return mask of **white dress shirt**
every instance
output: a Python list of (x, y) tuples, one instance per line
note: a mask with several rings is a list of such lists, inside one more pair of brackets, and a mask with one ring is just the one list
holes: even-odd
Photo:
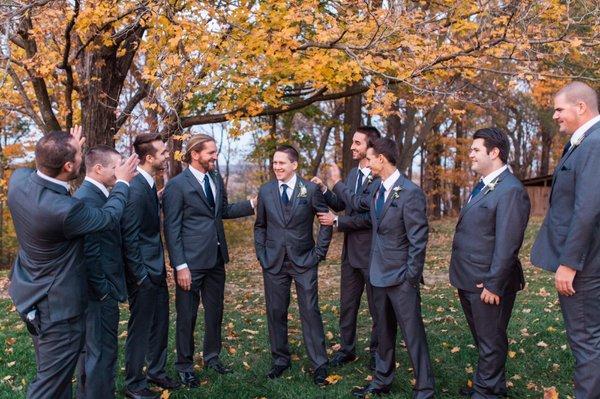
[(399, 179), (400, 175), (400, 172), (396, 169), (389, 177), (382, 182), (382, 183), (385, 188), (384, 197), (384, 201), (387, 201), (389, 195), (393, 187), (395, 182)]
[(70, 186), (68, 182), (56, 179), (51, 177), (44, 174), (38, 170), (36, 172), (39, 177), (46, 180), (59, 185), (63, 187), (68, 191), (70, 190)]
[(297, 177), (295, 173), (287, 182), (278, 181), (279, 192), (280, 198), (283, 193), (283, 190), (282, 185), (284, 184), (288, 185), (286, 190), (288, 198), (291, 203), (294, 188), (295, 188), (297, 180)]
[(482, 178), (483, 184), (484, 182), (484, 187), (487, 186), (495, 179), (506, 170), (508, 169), (508, 165), (507, 164), (492, 172), (486, 176)]
[(600, 115), (597, 115), (597, 116), (593, 118), (578, 128), (572, 135), (570, 141), (571, 145), (574, 145), (579, 142), (584, 134), (588, 130), (595, 124), (600, 121)]
[(92, 178), (88, 176), (86, 176), (84, 180), (89, 182), (95, 186), (99, 189), (100, 189), (103, 194), (108, 198), (109, 196), (109, 192), (105, 185)]
[(149, 173), (139, 166), (138, 165), (137, 170), (142, 176), (143, 176), (150, 186), (151, 188), (154, 187), (155, 181), (154, 179)]
[[(371, 173), (371, 169), (368, 167), (363, 167), (365, 168), (358, 167), (358, 171), (362, 172), (363, 176), (361, 184), (364, 184), (368, 177)], [(358, 192), (360, 188), (361, 187), (356, 186), (355, 188), (355, 192)], [(356, 182), (358, 185), (358, 178)]]
[(209, 173), (204, 173), (196, 169), (190, 165), (188, 166), (190, 170), (190, 171), (198, 181), (200, 184), (205, 193), (205, 195), (207, 194), (205, 190), (204, 183), (204, 179), (207, 174), (209, 182), (213, 195), (213, 199), (216, 203), (216, 198), (214, 197), (216, 193), (216, 187), (214, 182), (212, 178)]

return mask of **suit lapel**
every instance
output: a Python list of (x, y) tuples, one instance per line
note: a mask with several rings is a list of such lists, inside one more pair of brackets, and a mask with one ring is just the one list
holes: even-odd
[(217, 173), (215, 172), (210, 174), (215, 186), (215, 215), (217, 215), (222, 201), (220, 200), (221, 196), (222, 188), (221, 183), (220, 185), (221, 180), (217, 178)]
[(381, 219), (382, 221), (386, 213), (394, 199), (394, 188), (399, 187), (401, 187), (400, 192), (403, 187), (402, 182), (403, 184), (404, 178), (402, 174), (400, 174), (400, 176), (393, 185), (384, 204), (384, 208), (381, 214)]
[(84, 186), (89, 190), (92, 192), (104, 203), (107, 201), (107, 198), (101, 190), (93, 184), (91, 182), (84, 180), (84, 181), (81, 186)]
[(291, 200), (292, 204), (290, 212), (290, 216), (289, 220), (286, 221), (286, 225), (292, 219), (295, 211), (299, 202), (298, 197), (300, 186), (305, 186), (304, 182), (302, 180), (298, 175), (297, 178), (296, 184), (293, 191)]
[(269, 190), (270, 193), (272, 198), (271, 199), (273, 203), (274, 203), (280, 218), (284, 225), (286, 223), (286, 219), (285, 219), (281, 202), (279, 191), (279, 185), (277, 180), (273, 180), (271, 183), (271, 186)]
[(201, 198), (207, 207), (210, 210), (210, 206), (206, 196), (202, 187), (199, 182), (196, 178), (188, 168), (183, 172), (188, 179), (190, 184), (194, 188)]
[(371, 193), (370, 206), (370, 212), (372, 224), (374, 228), (373, 229), (373, 230), (377, 230), (379, 226), (380, 222), (379, 218), (377, 218), (375, 210), (376, 197), (382, 183), (381, 181), (380, 181), (375, 190)]
[[(462, 208), (457, 223), (461, 220), (465, 213), (486, 196), (492, 190), (486, 185), (483, 189)], [(507, 169), (499, 175), (495, 180), (495, 184), (499, 184), (503, 180), (507, 174), (512, 173)]]

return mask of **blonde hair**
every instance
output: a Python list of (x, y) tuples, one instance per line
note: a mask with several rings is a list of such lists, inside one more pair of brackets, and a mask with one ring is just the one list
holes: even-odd
[(196, 151), (198, 152), (203, 150), (206, 143), (211, 141), (215, 142), (214, 138), (205, 134), (198, 134), (191, 137), (187, 143), (185, 153), (183, 157), (183, 161), (189, 164), (191, 163), (191, 152)]

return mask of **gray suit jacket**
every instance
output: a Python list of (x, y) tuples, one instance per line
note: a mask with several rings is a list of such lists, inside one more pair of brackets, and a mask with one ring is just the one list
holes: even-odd
[(449, 274), (451, 284), (458, 289), (474, 292), (481, 292), (482, 288), (476, 288), (477, 284), (483, 283), (485, 288), (500, 296), (520, 290), (524, 287), (523, 271), (518, 256), (523, 240), (530, 213), (530, 202), (527, 192), (522, 184), (513, 174), (506, 170), (499, 175), (494, 189), (485, 188), (461, 209), (457, 224), (453, 242)]
[(164, 281), (165, 273), (164, 251), (160, 231), (160, 206), (156, 194), (156, 186), (152, 188), (142, 174), (137, 174), (130, 184), (130, 192), (125, 212), (122, 219), (123, 249), (126, 268), (126, 276), (129, 289), (135, 289), (139, 281), (147, 275), (156, 285)]
[(280, 271), (286, 254), (291, 262), (297, 267), (302, 268), (316, 267), (321, 260), (325, 259), (332, 236), (332, 228), (320, 225), (316, 245), (313, 236), (313, 227), (314, 217), (317, 212), (325, 212), (329, 210), (323, 196), (317, 185), (298, 177), (291, 199), (291, 213), (289, 218), (285, 219), (277, 180), (273, 180), (261, 186), (258, 197), (257, 214), (254, 228), (256, 256), (262, 267), (267, 271), (274, 274)]
[(558, 164), (554, 172), (550, 198), (550, 206), (531, 252), (531, 262), (535, 265), (555, 272), (559, 265), (565, 265), (577, 270), (579, 277), (600, 277), (600, 196), (598, 192), (600, 185), (600, 123), (596, 123), (586, 132), (580, 145), (571, 148)]
[(71, 197), (64, 187), (41, 178), (35, 172), (25, 169), (14, 171), (9, 184), (8, 202), (20, 247), (11, 274), (10, 295), (19, 313), (24, 314), (36, 307), (40, 301), (47, 300), (50, 311), (49, 319), (54, 322), (78, 316), (84, 312), (87, 304), (87, 291), (85, 261), (83, 247), (84, 235), (118, 227), (126, 201), (129, 189), (125, 183), (116, 183), (109, 198), (102, 208), (89, 207), (79, 199)]
[(221, 175), (212, 171), (211, 176), (216, 186), (215, 201), (215, 209), (210, 207), (202, 186), (188, 168), (168, 182), (163, 195), (164, 223), (164, 229), (171, 265), (175, 267), (185, 263), (192, 270), (213, 268), (216, 264), (218, 251), (221, 251), (222, 258), (227, 263), (229, 259), (223, 223), (222, 219), (230, 219), (253, 215), (254, 211), (249, 200), (228, 204), (227, 196)]
[[(84, 237), (84, 251), (88, 284), (88, 290), (90, 297), (99, 300), (107, 295), (121, 302), (127, 300), (127, 295), (122, 247), (121, 228), (119, 224), (115, 228), (96, 233), (90, 233)], [(96, 208), (102, 208), (108, 199), (100, 189), (88, 181), (84, 181), (74, 195), (89, 206)]]
[[(342, 251), (342, 261), (346, 262), (355, 268), (360, 268), (365, 269), (369, 267), (372, 233), (371, 229), (360, 224), (354, 223), (356, 215), (367, 212), (367, 214), (369, 209), (355, 208), (352, 202), (345, 203), (349, 199), (341, 192), (343, 185), (353, 191), (357, 184), (358, 172), (358, 168), (354, 167), (349, 173), (343, 184), (336, 184), (332, 190), (327, 190), (324, 195), (326, 201), (328, 206), (337, 212), (345, 211), (345, 214), (338, 216), (338, 230), (344, 232), (344, 243)], [(370, 197), (379, 183), (379, 179), (377, 178), (370, 181), (365, 177), (360, 188), (355, 194)]]
[[(426, 211), (426, 199), (422, 189), (401, 174), (392, 187), (384, 206), (379, 220), (373, 211), (354, 216), (351, 222), (357, 229), (361, 226), (372, 226), (372, 244), (370, 262), (370, 283), (376, 287), (388, 287), (401, 284), (407, 280), (416, 287), (422, 279), (428, 235), (428, 223)], [(340, 185), (336, 190), (345, 201), (361, 209), (375, 209), (376, 194), (380, 187), (381, 183), (373, 187), (371, 196), (359, 195), (354, 195), (350, 189), (344, 185)]]

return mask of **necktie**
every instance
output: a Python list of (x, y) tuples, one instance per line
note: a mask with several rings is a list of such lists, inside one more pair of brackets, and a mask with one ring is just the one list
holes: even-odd
[(469, 201), (469, 202), (483, 189), (485, 185), (484, 186), (483, 180), (480, 180), (477, 184), (473, 189), (470, 196)]
[(158, 197), (156, 186), (156, 184), (154, 184), (151, 189), (153, 194), (153, 200), (157, 205), (157, 210), (160, 210), (160, 203)]
[(287, 206), (289, 203), (289, 198), (287, 192), (287, 188), (289, 187), (285, 184), (282, 184), (281, 187), (282, 189), (281, 200), (284, 206)]
[(571, 144), (570, 139), (565, 145), (562, 153), (561, 158), (565, 156), (569, 150), (571, 146)]
[(379, 192), (375, 205), (375, 212), (378, 219), (381, 217), (381, 214), (383, 210), (385, 202), (385, 198), (384, 194), (386, 190), (383, 184), (381, 184), (379, 191)]
[(213, 209), (215, 206), (215, 201), (213, 192), (211, 187), (209, 178), (207, 174), (205, 174), (204, 179), (204, 190), (209, 204)]
[(358, 193), (362, 186), (363, 180), (363, 175), (362, 171), (359, 170), (358, 173), (357, 183), (355, 191), (355, 193)]

